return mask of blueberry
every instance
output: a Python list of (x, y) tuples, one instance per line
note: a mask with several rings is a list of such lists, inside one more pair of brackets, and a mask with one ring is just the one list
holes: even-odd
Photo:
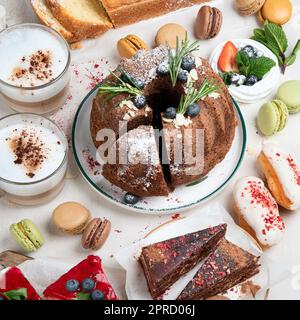
[(4, 297), (0, 296), (0, 301), (3, 300), (5, 300)]
[(191, 104), (187, 109), (187, 115), (191, 117), (194, 117), (198, 115), (200, 111), (200, 108), (198, 104), (194, 103), (195, 104)]
[(188, 80), (189, 75), (188, 71), (184, 70), (181, 70), (178, 75), (178, 80), (183, 83), (186, 83)]
[(249, 45), (245, 46), (243, 49), (242, 47), (242, 52), (246, 53), (249, 58), (255, 58), (256, 56), (256, 51), (253, 46)]
[(169, 74), (169, 65), (167, 63), (163, 63), (159, 65), (157, 69), (157, 71), (158, 75), (163, 76), (165, 76)]
[(236, 74), (238, 73), (233, 73), (228, 76), (228, 82), (230, 85), (234, 85), (239, 86), (244, 84), (246, 77), (244, 75)]
[(137, 204), (140, 200), (140, 197), (137, 196), (130, 193), (126, 193), (124, 197), (124, 201), (126, 204), (133, 205)]
[(96, 284), (94, 280), (90, 278), (86, 278), (88, 279), (84, 279), (81, 285), (82, 289), (86, 292), (88, 292), (92, 291), (95, 287)]
[(139, 109), (141, 109), (145, 107), (147, 103), (146, 97), (142, 95), (137, 95), (139, 96), (135, 96), (133, 100), (133, 102), (136, 108), (137, 107)]
[(166, 109), (164, 116), (167, 119), (175, 119), (176, 117), (177, 112), (176, 108), (172, 107), (170, 107)]
[(138, 78), (134, 80), (135, 87), (141, 90), (144, 89), (145, 85), (145, 81), (143, 79), (139, 78)]
[(182, 69), (187, 71), (189, 72), (196, 67), (195, 58), (192, 56), (187, 56), (189, 57), (184, 57), (182, 61), (182, 66), (181, 64)]
[(247, 77), (245, 82), (244, 85), (248, 86), (252, 86), (256, 84), (259, 80), (257, 76), (253, 75), (249, 75), (251, 76)]
[(66, 290), (70, 292), (74, 292), (78, 290), (79, 288), (79, 282), (77, 280), (71, 279), (72, 280), (68, 280), (65, 285)]
[(92, 292), (91, 296), (92, 300), (104, 300), (105, 298), (105, 297), (103, 292), (99, 290), (96, 290)]

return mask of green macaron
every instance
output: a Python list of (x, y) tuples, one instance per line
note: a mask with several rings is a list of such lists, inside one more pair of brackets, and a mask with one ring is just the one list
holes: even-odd
[(288, 108), (290, 114), (291, 113), (292, 114), (300, 112), (300, 81), (296, 80), (292, 80), (284, 83), (279, 87), (277, 94), (277, 99), (278, 99), (284, 102)]
[(10, 226), (10, 232), (12, 236), (15, 240), (20, 246), (21, 248), (27, 252), (33, 252), (40, 248), (44, 243), (44, 239), (42, 235), (36, 226), (31, 220), (26, 219)]
[(258, 114), (257, 120), (258, 126), (260, 130), (264, 135), (269, 136), (273, 135), (283, 130), (287, 124), (289, 116), (289, 112), (287, 106), (282, 101), (278, 100), (274, 100), (267, 103), (262, 106)]

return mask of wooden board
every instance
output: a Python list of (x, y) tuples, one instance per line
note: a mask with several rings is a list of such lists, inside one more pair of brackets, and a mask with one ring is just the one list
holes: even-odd
[(3, 266), (3, 268), (14, 267), (19, 265), (24, 262), (28, 260), (32, 260), (34, 258), (29, 257), (19, 253), (12, 251), (5, 251), (1, 253), (0, 254), (0, 269), (1, 271), (1, 266)]

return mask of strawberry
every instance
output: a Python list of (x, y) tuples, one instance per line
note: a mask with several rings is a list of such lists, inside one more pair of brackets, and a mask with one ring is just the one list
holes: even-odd
[(230, 41), (228, 41), (225, 45), (223, 49), (219, 58), (218, 65), (219, 69), (223, 72), (238, 71), (238, 68), (235, 61), (236, 54), (238, 53), (238, 50), (236, 46)]

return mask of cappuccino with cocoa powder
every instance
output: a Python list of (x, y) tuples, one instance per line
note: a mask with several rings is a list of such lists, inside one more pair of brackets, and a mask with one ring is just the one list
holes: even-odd
[(22, 112), (47, 113), (62, 106), (68, 97), (70, 76), (69, 66), (70, 62), (70, 52), (67, 44), (63, 38), (53, 30), (43, 26), (34, 24), (22, 24), (4, 30), (0, 35), (0, 90), (6, 103), (13, 109)]

